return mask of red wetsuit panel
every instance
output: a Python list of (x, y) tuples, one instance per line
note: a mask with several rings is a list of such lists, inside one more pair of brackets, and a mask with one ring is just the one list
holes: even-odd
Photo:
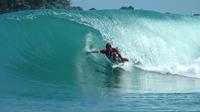
[(114, 53), (119, 54), (118, 50), (115, 48), (110, 49), (100, 50), (101, 53), (105, 54), (109, 54)]

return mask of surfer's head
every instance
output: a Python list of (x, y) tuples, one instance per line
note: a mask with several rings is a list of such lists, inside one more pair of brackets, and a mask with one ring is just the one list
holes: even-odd
[(106, 44), (106, 49), (108, 49), (112, 48), (111, 44), (109, 43)]

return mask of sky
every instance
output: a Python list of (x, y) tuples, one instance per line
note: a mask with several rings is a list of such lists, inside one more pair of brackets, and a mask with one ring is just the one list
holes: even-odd
[(179, 14), (189, 14), (200, 13), (200, 0), (72, 0), (72, 5), (75, 6), (80, 6), (85, 10), (92, 8), (101, 9), (118, 9), (122, 6), (127, 6), (131, 5), (136, 9), (152, 10), (160, 12), (167, 12)]

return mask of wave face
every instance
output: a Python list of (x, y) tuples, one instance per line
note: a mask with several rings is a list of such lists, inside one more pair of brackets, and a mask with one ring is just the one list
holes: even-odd
[[(0, 106), (2, 111), (7, 112), (14, 110), (18, 112), (22, 110), (33, 111), (61, 111), (65, 112), (66, 110), (77, 111), (82, 110), (88, 112), (88, 110), (93, 111), (99, 110), (100, 111), (141, 111), (171, 110), (184, 111), (199, 110), (198, 106), (194, 106), (198, 104), (200, 86), (200, 55), (199, 51), (200, 47), (200, 30), (200, 18), (198, 17), (169, 14), (164, 14), (150, 11), (138, 10), (133, 11), (129, 10), (113, 10), (91, 11), (76, 11), (54, 10), (36, 10), (30, 11), (18, 12), (0, 15), (0, 97), (1, 101)], [(122, 55), (128, 58), (131, 61), (122, 69), (112, 70), (109, 62), (102, 54), (87, 54), (85, 51), (103, 49), (107, 42), (110, 42), (113, 46), (118, 48)], [(190, 105), (194, 105), (189, 107), (184, 105)]]
[[(0, 58), (1, 94), (14, 94), (31, 96), (36, 97), (43, 96), (43, 93), (54, 92), (59, 90), (64, 90), (55, 96), (59, 98), (65, 97), (65, 93), (69, 93), (64, 88), (72, 89), (78, 93), (86, 95), (97, 95), (100, 90), (94, 87), (106, 87), (121, 88), (121, 92), (145, 92), (192, 92), (199, 91), (200, 65), (200, 37), (199, 39), (200, 31), (200, 17), (185, 16), (170, 14), (164, 14), (155, 12), (139, 10), (132, 11), (118, 10), (90, 11), (75, 11), (53, 10), (37, 10), (33, 11), (29, 11), (6, 14), (0, 16)], [(118, 76), (113, 79), (113, 73), (108, 62), (104, 56), (99, 54), (86, 54), (85, 51), (92, 50), (103, 49), (106, 42), (110, 42), (113, 46), (118, 48), (122, 55), (127, 57), (130, 61), (126, 69), (115, 72)], [(138, 62), (142, 63), (139, 66), (134, 64)], [(44, 88), (50, 91), (43, 91)], [(51, 94), (47, 96), (53, 97)], [(31, 90), (36, 92), (29, 92)], [(93, 91), (95, 89), (97, 93)]]

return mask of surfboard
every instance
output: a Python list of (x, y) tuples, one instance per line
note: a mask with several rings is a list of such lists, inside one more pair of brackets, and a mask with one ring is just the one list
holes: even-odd
[(123, 64), (122, 62), (117, 64), (115, 62), (112, 66), (113, 69), (120, 68), (124, 66), (124, 62)]
[(124, 64), (129, 61), (128, 60), (127, 57), (126, 59), (125, 57), (123, 62), (120, 58), (119, 60), (119, 56), (117, 60), (118, 60), (117, 64), (116, 62), (113, 62), (113, 60), (109, 60), (112, 62), (112, 68), (114, 69), (119, 68), (123, 68)]

